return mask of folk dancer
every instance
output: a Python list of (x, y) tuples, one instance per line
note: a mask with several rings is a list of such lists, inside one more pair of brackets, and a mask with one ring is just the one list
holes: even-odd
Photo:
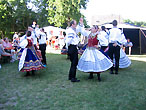
[(97, 74), (98, 80), (99, 81), (101, 81), (100, 74), (100, 73), (107, 70), (113, 66), (113, 64), (103, 53), (98, 50), (98, 32), (99, 34), (98, 30), (98, 26), (93, 26), (91, 30), (91, 33), (85, 36), (88, 36), (88, 44), (86, 49), (82, 55), (78, 63), (78, 67), (77, 65), (78, 70), (88, 73), (90, 73), (89, 77), (87, 78), (89, 79), (93, 79), (93, 74)]
[(72, 81), (70, 82), (79, 82), (81, 81), (77, 79), (76, 76), (76, 68), (78, 67), (76, 67), (78, 63), (78, 51), (77, 46), (79, 42), (79, 36), (76, 34), (79, 33), (81, 31), (80, 28), (82, 25), (83, 27), (83, 20), (81, 17), (80, 20), (78, 27), (77, 24), (78, 23), (74, 20), (73, 19), (70, 23), (70, 27), (66, 30), (66, 42), (65, 40), (66, 44), (66, 48), (68, 49), (68, 53), (71, 63), (71, 67), (70, 67), (68, 79)]
[(46, 67), (47, 63), (46, 62), (46, 45), (47, 47), (46, 42), (47, 36), (46, 35), (43, 28), (39, 31), (42, 31), (40, 32), (39, 41), (39, 50), (41, 50), (42, 60), (43, 65)]
[(23, 72), (27, 72), (25, 76), (29, 76), (31, 74), (28, 72), (32, 71), (32, 75), (35, 75), (34, 71), (37, 70), (43, 69), (44, 67), (40, 60), (39, 56), (38, 56), (34, 46), (33, 43), (33, 41), (31, 37), (31, 31), (27, 31), (27, 32), (24, 38), (23, 37), (23, 41), (21, 41), (20, 46), (21, 46), (21, 50), (20, 50), (22, 53), (21, 57), (20, 55), (19, 66), (19, 71)]
[[(122, 41), (126, 41), (122, 39), (125, 39), (123, 35), (122, 34), (121, 30), (118, 28), (117, 27), (117, 20), (115, 20), (111, 23), (113, 24), (113, 28), (109, 30), (109, 48), (108, 52), (109, 56), (111, 59), (112, 61), (114, 56), (115, 58), (115, 74), (118, 74), (119, 65), (120, 53), (120, 49), (123, 45), (125, 42)], [(114, 74), (113, 71), (113, 67), (111, 67), (111, 69), (110, 74)]]

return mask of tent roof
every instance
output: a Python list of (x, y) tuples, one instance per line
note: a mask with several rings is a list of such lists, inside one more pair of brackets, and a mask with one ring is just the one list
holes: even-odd
[(61, 31), (65, 31), (65, 29), (52, 26), (45, 26), (47, 27), (42, 27), (46, 30), (56, 30)]
[[(143, 28), (135, 26), (125, 23), (121, 23), (120, 25), (119, 23), (117, 27), (119, 28), (123, 28), (134, 29), (141, 29), (146, 30), (146, 28)], [(105, 26), (107, 28), (112, 28), (114, 26), (111, 24), (103, 24), (103, 26)]]
[(66, 30), (64, 29), (52, 26), (45, 26), (47, 27), (43, 27), (45, 31), (49, 34), (50, 34), (50, 31), (53, 31), (53, 36), (59, 36), (60, 35), (60, 31), (64, 32)]

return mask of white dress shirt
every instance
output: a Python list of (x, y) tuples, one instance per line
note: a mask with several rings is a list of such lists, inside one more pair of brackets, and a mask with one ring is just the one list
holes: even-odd
[(37, 37), (35, 31), (33, 31), (31, 32), (31, 36), (33, 39), (33, 44), (36, 45), (37, 43)]
[(88, 37), (90, 33), (90, 32), (85, 30), (84, 27), (84, 26), (79, 25), (75, 28), (77, 29), (74, 29), (70, 27), (66, 30), (66, 34), (67, 32), (65, 41), (67, 50), (69, 48), (67, 47), (71, 44), (74, 45), (78, 45), (79, 41), (80, 40), (78, 35), (76, 35), (80, 32), (83, 36)]
[(39, 28), (37, 26), (35, 29), (35, 33), (37, 37), (38, 38), (41, 32)]
[(45, 33), (44, 32), (40, 32), (39, 44), (46, 44), (46, 37), (47, 37)]
[(99, 36), (98, 34), (98, 39), (101, 47), (102, 46), (108, 46), (108, 38), (107, 40), (108, 36), (107, 38), (108, 34), (104, 31), (100, 31)]
[(109, 43), (113, 43), (118, 42), (122, 44), (124, 44), (126, 41), (125, 37), (121, 30), (119, 28), (115, 27), (113, 27), (113, 28), (109, 30)]
[(79, 36), (77, 34), (77, 28), (75, 31), (73, 28), (69, 27), (66, 31), (66, 36), (67, 34), (66, 38), (66, 42), (65, 40), (66, 44), (67, 48), (70, 44), (75, 45), (77, 45), (79, 42)]

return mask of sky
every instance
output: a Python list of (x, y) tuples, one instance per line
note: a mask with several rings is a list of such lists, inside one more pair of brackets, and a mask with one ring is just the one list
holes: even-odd
[(89, 25), (90, 25), (91, 21), (92, 14), (93, 15), (108, 15), (113, 14), (120, 15), (125, 19), (129, 19), (133, 21), (145, 21), (146, 23), (146, 0), (89, 0), (89, 2), (87, 4), (87, 9), (85, 10), (81, 10), (81, 11), (85, 16), (87, 20)]

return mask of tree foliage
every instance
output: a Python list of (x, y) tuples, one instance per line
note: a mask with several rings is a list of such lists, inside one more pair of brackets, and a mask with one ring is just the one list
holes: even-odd
[[(32, 25), (32, 23), (34, 20), (42, 27), (50, 25), (50, 24), (59, 27), (66, 27), (71, 20), (74, 19), (78, 21), (81, 16), (84, 18), (86, 18), (80, 13), (80, 9), (84, 8), (85, 10), (86, 6), (86, 2), (87, 4), (88, 0), (0, 0), (0, 37), (4, 37), (5, 36), (10, 37), (8, 36), (12, 37), (11, 33), (12, 34), (15, 32), (25, 31), (26, 30), (28, 26)], [(86, 22), (85, 20), (85, 24), (87, 24)]]
[(46, 3), (48, 3), (48, 19), (49, 23), (58, 27), (66, 27), (71, 20), (74, 19), (78, 21), (81, 16), (82, 16), (80, 12), (80, 9), (83, 8), (85, 9), (86, 7), (86, 3), (87, 5), (88, 0), (50, 0)]
[(130, 19), (126, 19), (125, 21), (124, 19), (124, 22), (135, 26), (142, 27), (146, 27), (146, 22), (142, 21), (131, 21)]
[(12, 29), (8, 28), (12, 23), (11, 24), (12, 16), (12, 9), (10, 5), (7, 0), (2, 0), (0, 3), (0, 32), (2, 36), (3, 37), (6, 31), (12, 31), (10, 30)]
[[(47, 3), (46, 5), (47, 0), (39, 1), (41, 0), (0, 0), (0, 35), (1, 33), (2, 37), (4, 36), (9, 36), (10, 32), (14, 32), (17, 31), (17, 32), (26, 30), (28, 26), (30, 26), (34, 20), (41, 26), (47, 25), (49, 24), (47, 20), (47, 9), (46, 11)], [(28, 7), (28, 4), (31, 3), (33, 7)]]

